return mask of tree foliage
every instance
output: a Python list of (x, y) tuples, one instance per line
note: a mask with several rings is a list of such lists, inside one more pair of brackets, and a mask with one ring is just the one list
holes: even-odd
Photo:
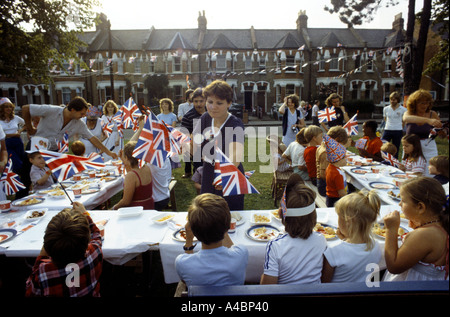
[(6, 76), (39, 78), (40, 81), (49, 79), (49, 65), (56, 65), (62, 68), (63, 63), (70, 59), (78, 60), (76, 53), (84, 44), (77, 35), (94, 24), (94, 14), (91, 9), (98, 5), (98, 0), (0, 0), (0, 75)]

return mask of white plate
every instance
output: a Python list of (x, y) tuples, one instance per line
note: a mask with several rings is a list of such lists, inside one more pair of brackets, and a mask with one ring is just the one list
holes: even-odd
[[(34, 205), (39, 204), (45, 201), (45, 198), (42, 196), (30, 196), (27, 198), (28, 197), (18, 200), (12, 202), (12, 205), (18, 207), (26, 207)], [(30, 201), (35, 198), (36, 202), (27, 204), (22, 204), (27, 201)]]
[[(29, 222), (40, 220), (45, 217), (46, 214), (48, 210), (47, 208), (43, 208), (41, 209), (32, 209), (27, 212), (24, 216), (24, 221)], [(36, 212), (42, 215), (39, 216), (37, 216), (30, 218), (30, 216), (35, 212)]]
[(65, 193), (64, 194), (64, 191), (62, 195), (56, 195), (56, 194), (54, 191), (53, 193), (49, 193), (48, 196), (53, 199), (63, 199), (67, 197)]
[[(379, 227), (381, 230), (384, 229), (384, 223), (376, 223), (373, 225), (372, 232), (376, 237), (384, 240), (385, 238), (385, 236), (381, 234), (376, 233), (374, 230), (379, 226)], [(398, 235), (398, 239), (401, 240), (402, 236), (410, 231), (406, 228), (402, 226), (399, 226), (399, 230), (402, 230), (403, 233)]]
[[(245, 224), (245, 220), (239, 212), (235, 211), (234, 211), (232, 212), (231, 213), (231, 217), (235, 219), (236, 221), (236, 226), (239, 226), (243, 224), (244, 222)], [(238, 219), (239, 218), (241, 219)]]
[[(333, 226), (326, 224), (318, 222), (314, 228), (314, 231), (319, 233), (325, 236), (326, 240), (333, 240), (338, 238), (339, 237), (335, 234), (337, 230), (337, 228)], [(326, 228), (331, 228), (334, 232), (334, 234), (327, 232), (326, 233)], [(325, 230), (322, 230), (322, 226), (323, 228)], [(321, 230), (318, 230), (319, 229)]]
[(0, 229), (0, 243), (2, 243), (10, 239), (16, 235), (17, 233), (18, 232), (14, 229), (6, 228), (8, 229)]
[[(263, 224), (267, 224), (271, 223), (271, 217), (272, 219), (271, 213), (267, 212), (254, 212), (256, 213), (252, 213), (250, 221), (253, 224), (259, 224), (257, 225)], [(260, 217), (263, 219), (258, 219), (256, 218)]]
[(171, 213), (168, 214), (164, 213), (151, 218), (152, 221), (156, 224), (160, 224), (160, 225), (165, 223), (170, 220), (174, 218), (175, 214)]
[[(266, 242), (270, 241), (275, 238), (280, 234), (280, 230), (277, 228), (273, 226), (269, 225), (257, 225), (250, 227), (246, 232), (247, 237), (252, 240), (260, 242)], [(258, 231), (260, 231), (260, 230), (265, 232), (264, 238), (262, 238), (262, 237)]]
[(118, 211), (118, 216), (121, 217), (129, 217), (141, 215), (143, 208), (142, 206), (139, 206), (135, 207), (131, 207), (119, 208)]
[[(185, 230), (186, 229), (183, 228), (179, 229), (173, 233), (172, 238), (177, 241), (184, 242), (186, 241), (185, 236)], [(195, 235), (193, 241), (198, 241)]]

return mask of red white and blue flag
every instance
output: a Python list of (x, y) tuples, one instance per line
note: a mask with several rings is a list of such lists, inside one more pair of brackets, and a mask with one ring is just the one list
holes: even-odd
[(392, 166), (399, 168), (402, 166), (403, 166), (394, 156), (389, 153), (382, 151), (381, 152), (382, 158), (386, 161)]
[(65, 153), (69, 151), (69, 136), (66, 131), (66, 133), (64, 133), (63, 139), (59, 141), (57, 141), (58, 152), (63, 153)]
[(220, 149), (216, 147), (215, 154), (214, 171), (214, 175), (213, 186), (222, 186), (222, 190), (223, 196), (230, 196), (235, 195), (259, 193), (257, 189), (249, 182), (247, 178), (229, 159)]
[(141, 115), (141, 113), (138, 107), (134, 101), (133, 98), (130, 97), (124, 104), (121, 108), (121, 122), (123, 126), (124, 129), (132, 128), (136, 126), (136, 122), (137, 118)]
[(108, 139), (112, 133), (113, 127), (114, 127), (114, 123), (109, 124), (106, 122), (102, 125), (102, 129)]
[(88, 157), (84, 157), (78, 156), (59, 153), (58, 152), (46, 151), (41, 150), (40, 152), (46, 163), (58, 180), (58, 181), (62, 181), (70, 177), (87, 169), (100, 169), (106, 167), (102, 157), (97, 153), (91, 153)]
[(318, 111), (318, 116), (319, 122), (329, 122), (334, 120), (338, 117), (336, 117), (336, 112), (334, 107), (326, 107), (324, 110), (320, 111)]
[(3, 184), (4, 187), (4, 191), (6, 195), (12, 195), (19, 191), (19, 190), (24, 189), (26, 188), (22, 182), (20, 181), (20, 177), (12, 171), (12, 161), (10, 157), (5, 167), (1, 177), (0, 180)]
[(357, 113), (342, 127), (346, 129), (347, 133), (350, 136), (359, 134), (358, 133), (358, 126), (357, 117)]

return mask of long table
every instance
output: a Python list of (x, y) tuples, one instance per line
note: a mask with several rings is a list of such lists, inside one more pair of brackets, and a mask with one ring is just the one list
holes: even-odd
[[(175, 269), (175, 258), (184, 252), (182, 248), (185, 242), (174, 240), (174, 233), (186, 223), (187, 212), (160, 212), (153, 210), (144, 210), (141, 214), (128, 217), (121, 217), (117, 211), (101, 210), (90, 211), (91, 216), (95, 222), (108, 219), (105, 229), (103, 251), (105, 260), (115, 265), (122, 265), (141, 253), (151, 250), (159, 250), (164, 272), (164, 279), (167, 284), (179, 282), (179, 278)], [(249, 252), (249, 259), (246, 274), (246, 280), (253, 283), (258, 282), (262, 273), (266, 247), (266, 242), (251, 240), (246, 234), (247, 230), (254, 225), (251, 221), (253, 213), (270, 212), (270, 210), (258, 211), (241, 211), (242, 219), (241, 224), (237, 226), (235, 234), (231, 232), (230, 236), (234, 243), (245, 246)], [(0, 252), (9, 257), (34, 257), (38, 255), (42, 247), (45, 229), (49, 221), (58, 211), (52, 210), (32, 228), (0, 244)], [(318, 222), (337, 227), (338, 221), (334, 208), (317, 208)], [(380, 220), (389, 212), (399, 208), (395, 205), (385, 206), (381, 208)], [(154, 221), (155, 217), (159, 218), (169, 214), (174, 216), (170, 222), (159, 224)], [(282, 231), (283, 227), (280, 221), (273, 218), (270, 224)], [(26, 211), (14, 212), (16, 219), (21, 219)], [(0, 214), (0, 225), (8, 218), (7, 214)], [(27, 223), (17, 227), (18, 231), (29, 225)], [(328, 241), (329, 245), (337, 243), (338, 239)], [(384, 239), (376, 238), (378, 242), (384, 246)], [(202, 246), (200, 242), (194, 251), (198, 252)], [(402, 227), (407, 227), (407, 224), (402, 222)], [(384, 265), (382, 259), (380, 266)]]

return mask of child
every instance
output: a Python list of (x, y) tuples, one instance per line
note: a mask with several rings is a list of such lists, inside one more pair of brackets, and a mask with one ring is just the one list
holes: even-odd
[[(100, 296), (100, 285), (99, 280), (102, 270), (103, 255), (102, 250), (102, 239), (100, 231), (86, 211), (83, 205), (75, 201), (72, 209), (66, 208), (51, 219), (47, 226), (44, 237), (43, 247), (34, 264), (31, 274), (26, 282), (26, 297), (41, 296), (77, 297), (84, 296)], [(69, 274), (73, 274), (73, 282), (70, 278)], [(72, 270), (77, 270), (76, 274)]]
[(363, 148), (358, 148), (360, 156), (367, 158), (371, 158), (375, 161), (382, 161), (381, 152), (380, 150), (383, 143), (380, 138), (376, 135), (377, 125), (376, 121), (367, 121), (363, 123), (363, 133), (364, 135), (362, 139), (366, 141)]
[(71, 145), (71, 150), (74, 155), (79, 156), (84, 156), (85, 152), (85, 147), (84, 143), (79, 140), (75, 140)]
[(403, 213), (409, 221), (409, 226), (415, 230), (406, 234), (400, 247), (398, 241), (398, 231), (400, 223), (400, 212), (395, 211), (384, 217), (384, 222), (386, 231), (385, 250), (385, 258), (388, 271), (384, 277), (385, 281), (424, 280), (448, 280), (449, 258), (448, 242), (449, 214), (449, 203), (442, 186), (437, 180), (427, 177), (419, 177), (406, 180), (400, 188), (401, 201), (400, 205)]
[[(194, 198), (188, 210), (188, 221), (185, 227), (186, 231), (186, 243), (183, 249), (187, 252), (176, 257), (175, 266), (180, 279), (188, 286), (193, 285), (227, 286), (230, 285), (243, 285), (245, 281), (245, 274), (248, 261), (248, 251), (245, 247), (234, 245), (228, 234), (230, 226), (231, 216), (230, 210), (225, 199), (215, 194), (205, 193)], [(194, 235), (202, 244), (202, 248), (198, 252), (193, 253), (196, 244), (193, 244)]]
[(283, 154), (282, 157), (289, 159), (291, 162), (291, 166), (293, 167), (293, 171), (301, 176), (303, 180), (309, 180), (309, 178), (304, 157), (305, 146), (307, 142), (304, 137), (305, 128), (302, 128), (296, 135), (296, 141), (289, 144), (286, 150)]
[[(380, 149), (381, 152), (384, 152), (393, 156), (394, 157), (398, 157), (396, 156), (397, 152), (397, 147), (392, 143), (388, 142), (384, 142)], [(385, 159), (380, 163), (387, 165), (391, 165), (391, 163)], [(383, 153), (382, 156), (384, 158)]]
[(322, 129), (319, 127), (314, 125), (310, 125), (306, 130), (304, 135), (305, 139), (308, 144), (304, 152), (304, 158), (306, 165), (309, 177), (312, 183), (317, 187), (317, 174), (316, 157), (317, 147), (322, 143), (323, 133)]
[(33, 152), (28, 154), (29, 160), (32, 165), (30, 172), (30, 178), (34, 191), (39, 190), (45, 189), (49, 187), (54, 184), (54, 180), (52, 177), (52, 172), (46, 165), (46, 163), (40, 152)]
[(129, 141), (124, 148), (121, 158), (127, 172), (124, 180), (123, 195), (122, 199), (112, 208), (116, 210), (122, 207), (140, 206), (144, 207), (145, 210), (154, 209), (154, 202), (152, 196), (153, 187), (152, 186), (152, 174), (149, 166), (146, 164), (142, 167), (140, 167), (139, 160), (135, 158), (132, 154), (136, 145), (137, 141)]
[(266, 253), (264, 265), (264, 272), (261, 278), (260, 284), (319, 284), (323, 265), (323, 255), (327, 246), (326, 240), (324, 236), (314, 231), (317, 219), (315, 204), (315, 193), (308, 187), (303, 182), (299, 175), (293, 174), (288, 180), (282, 200), (281, 206), (279, 210), (279, 215), (285, 228), (285, 233), (276, 238), (268, 243), (266, 247)]
[(193, 175), (191, 179), (194, 183), (194, 186), (198, 196), (201, 192), (201, 183), (203, 170), (203, 166), (201, 166), (197, 168)]
[(348, 195), (339, 200), (334, 207), (338, 216), (338, 224), (339, 228), (337, 234), (341, 240), (335, 245), (328, 247), (324, 254), (324, 267), (322, 277), (322, 282), (365, 282), (368, 274), (365, 267), (370, 263), (379, 263), (382, 257), (382, 251), (378, 243), (372, 239), (372, 227), (379, 214), (381, 201), (375, 191), (366, 192), (360, 191)]
[(334, 204), (342, 197), (346, 195), (348, 191), (346, 179), (345, 172), (340, 169), (340, 167), (346, 166), (347, 162), (346, 157), (346, 149), (344, 146), (328, 136), (329, 135), (325, 135), (324, 138), (327, 154), (327, 159), (329, 164), (326, 170), (326, 201), (327, 207), (334, 207)]
[[(325, 142), (323, 142), (318, 148), (316, 152), (317, 179), (317, 183), (318, 191), (321, 196), (326, 196), (326, 170), (329, 164), (327, 160), (326, 149)], [(334, 126), (336, 127), (331, 127), (328, 131), (327, 135), (338, 142), (347, 147), (347, 143), (351, 140), (348, 136), (347, 132), (345, 128), (338, 126)]]
[(160, 109), (161, 113), (157, 115), (157, 118), (161, 121), (163, 121), (166, 125), (174, 127), (176, 127), (177, 120), (177, 116), (173, 113), (173, 108), (174, 108), (172, 100), (168, 98), (164, 98), (160, 100)]
[(412, 172), (416, 175), (421, 176), (425, 172), (426, 166), (426, 160), (422, 152), (422, 146), (421, 148), (420, 138), (414, 134), (404, 135), (401, 142), (403, 147), (403, 157), (402, 162), (403, 166), (399, 166), (402, 171)]
[(449, 160), (448, 156), (440, 155), (439, 155), (430, 159), (428, 168), (429, 170), (429, 174), (431, 175), (435, 175), (434, 178), (438, 180), (443, 185), (448, 183), (449, 181)]

